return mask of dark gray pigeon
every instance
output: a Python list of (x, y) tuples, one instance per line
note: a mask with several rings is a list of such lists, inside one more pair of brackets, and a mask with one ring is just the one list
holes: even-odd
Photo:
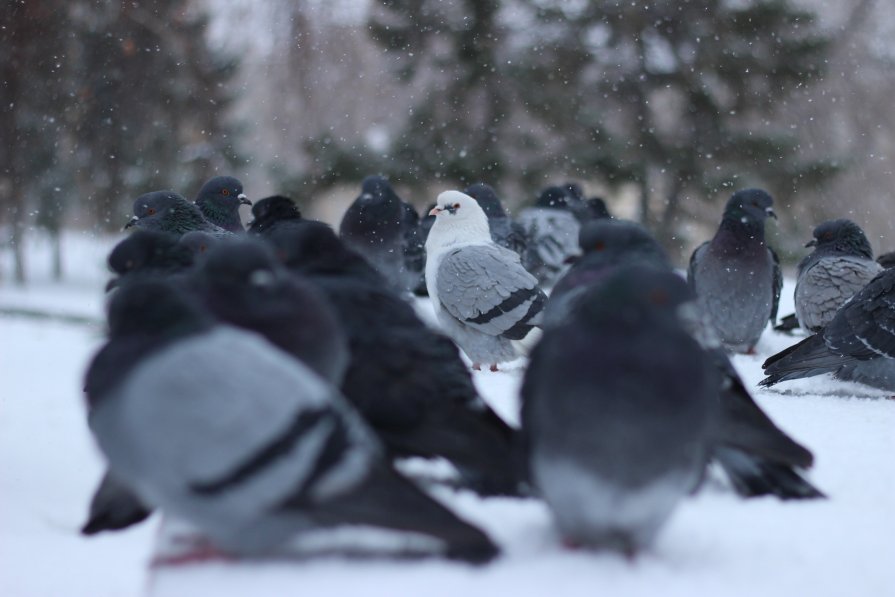
[(542, 192), (534, 206), (521, 210), (517, 220), (524, 230), (528, 245), (527, 255), (523, 260), (524, 267), (535, 276), (542, 287), (550, 289), (568, 269), (567, 260), (577, 253), (580, 224), (579, 218), (569, 203), (569, 194), (562, 187), (549, 187)]
[(495, 372), (499, 364), (516, 359), (520, 355), (511, 341), (523, 339), (534, 328), (547, 297), (538, 286), (537, 281), (522, 265), (518, 254), (492, 242), (487, 216), (472, 197), (458, 191), (447, 191), (440, 194), (433, 212), (437, 214), (426, 244), (427, 255), (426, 278), (429, 295), (442, 329), (468, 356), (477, 370), (484, 363)]
[(194, 263), (194, 252), (179, 241), (176, 235), (146, 230), (136, 230), (116, 245), (109, 254), (107, 261), (110, 269), (116, 276), (107, 283), (106, 289), (110, 290), (120, 285), (125, 281), (140, 276), (149, 276), (168, 277), (182, 274), (192, 268)]
[(275, 227), (287, 227), (292, 226), (302, 221), (302, 216), (300, 210), (292, 199), (279, 195), (274, 195), (256, 201), (252, 207), (253, 220), (249, 224), (247, 231), (252, 234), (263, 235), (270, 233)]
[(134, 489), (143, 501), (198, 528), (220, 550), (241, 555), (271, 555), (295, 534), (324, 525), (372, 525), (421, 534), (436, 540), (446, 556), (476, 562), (488, 561), (498, 550), (482, 532), (463, 521), (393, 471), (382, 459), (382, 450), (374, 435), (338, 392), (308, 368), (254, 334), (224, 325), (215, 325), (187, 295), (164, 282), (136, 282), (118, 291), (109, 306), (109, 341), (94, 358), (87, 373), (88, 422), (115, 476)]
[(343, 393), (371, 425), (394, 456), (443, 457), (458, 469), (463, 484), (482, 494), (518, 495), (524, 483), (514, 452), (515, 432), (478, 396), (469, 372), (452, 341), (428, 328), (417, 316), (413, 307), (388, 288), (364, 260), (350, 249), (325, 225), (317, 224), (294, 230), (276, 232), (269, 238), (287, 267), (317, 284), (339, 316), (339, 320), (348, 335), (351, 359), (342, 387)]
[(782, 285), (782, 275), (776, 255), (765, 243), (764, 223), (768, 216), (777, 218), (772, 209), (773, 199), (765, 191), (758, 189), (747, 189), (736, 192), (727, 202), (719, 229), (713, 239), (700, 245), (691, 256), (688, 274), (689, 283), (698, 297), (702, 309), (715, 328), (725, 349), (746, 354), (752, 352), (768, 322), (775, 322)]
[(885, 269), (839, 309), (831, 321), (823, 330), (767, 359), (763, 365), (766, 378), (759, 383), (764, 386), (770, 386), (780, 382), (830, 373), (837, 379), (857, 382), (888, 391), (895, 391), (895, 299), (895, 270)]
[(560, 279), (553, 289), (543, 312), (542, 322), (545, 327), (561, 323), (583, 293), (620, 267), (639, 264), (652, 266), (661, 269), (671, 270), (671, 263), (665, 251), (648, 231), (641, 224), (628, 220), (598, 219), (584, 223), (579, 232), (579, 244), (580, 256), (570, 259), (573, 263), (570, 270)]
[(526, 256), (527, 248), (527, 241), (524, 228), (509, 217), (496, 193), (492, 187), (483, 183), (476, 183), (466, 188), (464, 193), (475, 199), (487, 216), (492, 239), (496, 244), (516, 252), (522, 258)]
[(419, 215), (414, 207), (408, 203), (402, 201), (404, 241), (403, 245), (404, 261), (407, 288), (418, 295), (425, 295), (424, 271), (426, 255), (425, 254), (425, 241), (421, 227)]
[(407, 269), (404, 252), (405, 242), (405, 213), (404, 202), (398, 197), (387, 180), (379, 176), (369, 176), (363, 180), (361, 193), (346, 211), (339, 228), (339, 234), (343, 241), (370, 262), (397, 291), (404, 292), (412, 290), (415, 286), (410, 280)]
[(585, 200), (588, 208), (589, 219), (596, 219), (611, 218), (612, 216), (603, 198), (596, 196)]
[[(813, 455), (776, 426), (754, 401), (722, 348), (711, 325), (695, 306), (669, 303), (667, 309), (679, 312), (682, 326), (697, 340), (718, 368), (720, 383), (717, 392), (720, 399), (720, 411), (717, 440), (712, 456), (723, 468), (737, 493), (745, 497), (772, 495), (785, 499), (800, 499), (823, 496), (796, 470), (811, 467)], [(638, 223), (622, 220), (596, 220), (583, 224), (581, 232), (581, 256), (554, 289), (544, 311), (543, 324), (545, 328), (563, 324), (591, 291), (620, 269), (631, 266), (645, 266), (668, 272), (673, 271), (667, 254), (647, 230)]]
[(895, 252), (889, 252), (879, 256), (876, 261), (884, 268), (890, 268), (895, 266)]
[(240, 233), (245, 232), (239, 213), (240, 206), (245, 205), (251, 206), (252, 202), (244, 195), (242, 182), (231, 176), (216, 176), (207, 181), (201, 188), (194, 202), (207, 220), (229, 232)]
[(323, 378), (337, 386), (341, 384), (349, 362), (348, 340), (327, 300), (314, 284), (285, 270), (276, 259), (271, 248), (260, 241), (244, 240), (224, 242), (210, 250), (194, 274), (194, 286), (205, 305), (218, 320), (259, 334), (285, 352), (300, 360)]
[(199, 231), (190, 231), (179, 238), (178, 244), (192, 252), (195, 260), (200, 260), (209, 250), (220, 242), (223, 237), (213, 235), (207, 232)]
[(205, 219), (200, 209), (180, 195), (172, 191), (155, 191), (140, 196), (134, 202), (133, 208), (134, 216), (125, 226), (125, 230), (132, 227), (147, 230), (172, 234), (179, 236), (194, 230), (202, 231), (217, 235), (226, 235), (228, 232)]
[(805, 246), (814, 248), (813, 252), (802, 260), (798, 269), (798, 276), (794, 294), (796, 315), (801, 328), (817, 333), (831, 321), (838, 309), (884, 269), (874, 261), (872, 249), (864, 233), (859, 226), (850, 220), (841, 219), (822, 223), (813, 232), (814, 239)]
[(673, 312), (662, 305), (691, 296), (683, 280), (673, 273), (641, 268), (629, 268), (617, 273), (590, 291), (564, 324), (546, 330), (540, 343), (535, 347), (522, 386), (522, 431), (533, 481), (547, 503), (564, 539), (571, 544), (620, 551), (630, 556), (649, 546), (680, 500), (698, 485), (710, 454), (717, 407), (718, 371), (702, 349), (681, 326)]

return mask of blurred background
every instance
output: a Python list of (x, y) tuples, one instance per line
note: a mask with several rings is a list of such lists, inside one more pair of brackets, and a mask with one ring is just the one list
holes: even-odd
[(242, 179), (250, 199), (278, 193), (295, 197), (306, 213), (336, 223), (365, 175), (379, 172), (391, 178), (400, 193), (422, 210), (440, 190), (482, 181), (493, 184), (512, 211), (534, 200), (542, 186), (579, 180), (589, 194), (604, 195), (613, 213), (645, 222), (683, 263), (694, 245), (711, 236), (726, 198), (737, 188), (762, 185), (776, 198), (781, 221), (768, 227), (772, 243), (789, 263), (799, 258), (813, 226), (826, 219), (848, 216), (864, 227), (876, 250), (892, 250), (895, 112), (895, 4), (887, 0), (710, 0), (630, 2), (615, 0), (168, 0), (121, 2), (105, 0), (6, 0), (0, 10), (0, 278), (25, 283), (29, 276), (28, 238), (45, 238), (52, 246), (54, 276), (65, 276), (63, 233), (78, 230), (97, 235), (122, 229), (136, 195), (169, 187), (192, 199), (205, 179), (226, 172)]

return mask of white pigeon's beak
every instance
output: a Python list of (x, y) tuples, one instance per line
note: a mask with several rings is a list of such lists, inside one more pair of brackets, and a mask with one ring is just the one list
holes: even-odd
[(435, 206), (437, 207), (433, 207), (429, 212), (429, 215), (433, 216), (437, 216), (438, 215), (443, 211), (442, 208)]

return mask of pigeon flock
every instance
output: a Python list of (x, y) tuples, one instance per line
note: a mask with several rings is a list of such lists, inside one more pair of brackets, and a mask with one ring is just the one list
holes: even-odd
[[(500, 556), (493, 539), (425, 491), (434, 482), (486, 496), (544, 500), (566, 546), (619, 552), (630, 558), (649, 547), (680, 501), (699, 490), (714, 462), (740, 497), (769, 496), (790, 501), (826, 497), (805, 475), (814, 462), (811, 451), (779, 428), (758, 405), (731, 363), (730, 353), (751, 353), (768, 323), (775, 324), (782, 283), (778, 258), (764, 240), (765, 220), (774, 216), (772, 196), (760, 189), (739, 190), (729, 199), (716, 234), (693, 252), (686, 281), (674, 268), (664, 249), (641, 224), (611, 217), (602, 198), (586, 198), (575, 182), (550, 187), (513, 219), (492, 187), (482, 183), (441, 193), (422, 217), (380, 176), (368, 176), (337, 229), (304, 217), (291, 198), (278, 195), (250, 202), (239, 180), (222, 176), (209, 179), (192, 202), (172, 191), (150, 192), (135, 199), (127, 237), (111, 250), (106, 342), (86, 369), (87, 420), (109, 467), (90, 503), (84, 535), (121, 529), (143, 521), (154, 510), (193, 526), (199, 538), (193, 551), (170, 564), (214, 557), (280, 558), (303, 533), (347, 526), (371, 527), (409, 537), (406, 553), (483, 564)], [(862, 229), (849, 220), (834, 220), (814, 229), (813, 252), (799, 265), (794, 314), (780, 324), (811, 335), (766, 361), (763, 386), (824, 373), (895, 392), (895, 271), (877, 263)], [(526, 363), (520, 392), (521, 426), (508, 425), (479, 395), (469, 369), (499, 371), (520, 358)], [(409, 457), (447, 461), (456, 472), (451, 479), (428, 478), (399, 465)], [(428, 325), (417, 313), (414, 295), (428, 296), (436, 317)], [(244, 228), (238, 210), (250, 204), (253, 220)]]

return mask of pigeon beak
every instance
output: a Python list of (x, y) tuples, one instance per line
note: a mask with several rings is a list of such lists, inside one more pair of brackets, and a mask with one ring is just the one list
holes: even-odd
[(777, 220), (778, 218), (775, 212), (771, 208), (767, 208), (766, 211), (767, 216)]
[(429, 215), (436, 216), (438, 216), (443, 210), (440, 208), (436, 206), (429, 211)]
[(816, 247), (817, 245), (817, 241), (815, 238), (804, 245), (806, 248), (811, 247)]
[(238, 198), (241, 205), (245, 205), (252, 206), (252, 202), (247, 198), (245, 194), (240, 194), (236, 197)]
[(107, 294), (119, 286), (120, 281), (118, 277), (110, 279), (107, 283), (105, 287), (105, 291)]
[(139, 221), (138, 217), (134, 216), (126, 223), (123, 229), (126, 230), (134, 226)]

